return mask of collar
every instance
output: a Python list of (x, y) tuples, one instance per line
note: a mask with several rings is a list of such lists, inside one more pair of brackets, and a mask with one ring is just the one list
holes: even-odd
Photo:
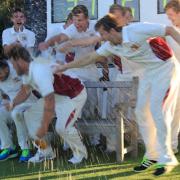
[[(11, 28), (11, 33), (14, 34), (18, 33), (17, 31), (16, 33), (14, 26)], [(25, 31), (25, 27), (23, 25), (23, 30), (20, 32), (24, 32)]]
[(122, 44), (127, 43), (131, 42), (130, 41), (128, 36), (127, 27), (128, 26), (124, 26), (122, 30)]

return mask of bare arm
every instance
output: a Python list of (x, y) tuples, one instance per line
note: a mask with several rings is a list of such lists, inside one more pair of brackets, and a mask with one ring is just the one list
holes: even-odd
[(31, 92), (31, 90), (30, 86), (26, 85), (22, 85), (21, 89), (20, 90), (16, 96), (13, 100), (13, 107), (14, 107), (20, 104), (26, 100), (29, 96)]
[(68, 36), (62, 33), (60, 34), (55, 36), (51, 38), (45, 42), (41, 42), (38, 47), (40, 51), (41, 50), (42, 52), (42, 50), (46, 50), (47, 49), (51, 46), (53, 46), (57, 44), (61, 43), (68, 40), (70, 38)]
[(79, 68), (87, 65), (96, 63), (97, 62), (103, 60), (101, 59), (105, 59), (104, 57), (99, 55), (95, 52), (91, 53), (90, 53), (87, 55), (78, 60), (74, 61), (71, 62), (63, 65), (56, 65), (52, 68), (54, 68), (54, 73), (60, 73), (68, 69), (75, 68)]
[(171, 36), (180, 46), (180, 34), (175, 28), (168, 26), (166, 28), (166, 36), (170, 35), (168, 36)]
[(55, 112), (55, 100), (54, 93), (52, 93), (50, 94), (45, 97), (44, 98), (44, 109), (42, 122), (41, 126), (38, 130), (37, 135), (40, 139), (41, 138), (47, 133), (49, 125), (51, 122), (54, 116)]
[(71, 48), (79, 46), (85, 47), (83, 46), (95, 45), (103, 40), (102, 39), (102, 38), (98, 36), (93, 36), (91, 37), (85, 38), (73, 39), (68, 41), (64, 43), (58, 47), (57, 47), (60, 52), (66, 53), (70, 51), (71, 49)]

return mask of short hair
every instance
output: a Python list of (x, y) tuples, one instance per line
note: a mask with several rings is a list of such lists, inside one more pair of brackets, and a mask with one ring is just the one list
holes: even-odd
[(118, 24), (116, 18), (111, 14), (107, 14), (109, 15), (105, 15), (104, 17), (97, 21), (97, 23), (95, 25), (95, 30), (98, 31), (100, 27), (103, 27), (104, 30), (108, 32), (113, 28), (114, 29), (118, 32), (121, 32), (122, 30), (122, 26), (118, 26)]
[(25, 13), (23, 9), (19, 8), (13, 8), (11, 11), (11, 15), (12, 17), (14, 13), (20, 12), (24, 14), (25, 17)]
[(167, 9), (172, 9), (177, 13), (179, 13), (180, 11), (180, 0), (172, 0), (168, 2), (165, 7), (165, 11), (169, 10)]
[(112, 13), (113, 14), (115, 10), (117, 10), (121, 12), (123, 16), (124, 16), (126, 12), (124, 7), (118, 4), (115, 4), (111, 5), (109, 9), (109, 13)]
[(31, 62), (32, 60), (32, 58), (30, 54), (27, 49), (20, 45), (14, 45), (11, 49), (8, 54), (8, 56), (11, 60), (11, 58), (15, 61), (16, 61), (20, 58), (27, 62)]
[(71, 12), (70, 12), (67, 17), (66, 19), (66, 23), (68, 20), (72, 20), (73, 18), (73, 16)]
[(82, 15), (83, 13), (86, 18), (88, 18), (89, 17), (88, 12), (88, 10), (86, 6), (82, 5), (79, 5), (75, 6), (72, 10), (72, 15), (75, 16), (76, 16), (82, 13)]

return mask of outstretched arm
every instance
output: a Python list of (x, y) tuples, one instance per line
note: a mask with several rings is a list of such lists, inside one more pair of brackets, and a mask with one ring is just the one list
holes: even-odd
[(79, 46), (86, 47), (84, 46), (95, 45), (103, 40), (102, 39), (102, 38), (98, 36), (93, 36), (91, 37), (84, 38), (74, 39), (70, 40), (64, 43), (57, 47), (57, 48), (60, 52), (65, 53), (69, 52), (71, 49), (71, 48)]
[(166, 28), (166, 36), (170, 35), (168, 36), (171, 36), (180, 46), (180, 34), (174, 27), (168, 26)]
[(53, 46), (57, 44), (61, 43), (68, 40), (70, 38), (68, 36), (62, 33), (60, 34), (55, 36), (49, 39), (48, 41), (42, 42), (38, 45), (38, 49), (42, 51), (47, 49), (51, 46)]
[(63, 65), (54, 65), (52, 66), (54, 73), (58, 73), (57, 74), (62, 72), (68, 69), (75, 68), (79, 68), (87, 65), (97, 63), (95, 62), (101, 61), (106, 58), (102, 57), (104, 56), (101, 56), (95, 52), (91, 53), (90, 53), (87, 55), (78, 60), (74, 61), (71, 62)]

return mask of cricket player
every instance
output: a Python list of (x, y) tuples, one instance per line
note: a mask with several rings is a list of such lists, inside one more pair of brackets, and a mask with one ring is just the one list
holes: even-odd
[[(173, 62), (175, 58), (169, 49), (167, 49), (169, 52), (166, 58), (161, 59), (162, 55), (158, 57), (151, 48), (147, 40), (152, 37), (159, 36), (164, 37), (168, 35), (175, 39), (179, 45), (180, 43), (180, 34), (172, 27), (158, 24), (140, 23), (129, 25), (124, 27), (118, 26), (118, 23), (112, 15), (107, 15), (96, 23), (96, 30), (100, 33), (102, 38), (107, 42), (100, 47), (96, 52), (90, 54), (76, 62), (72, 62), (65, 65), (53, 67), (55, 72), (58, 73), (70, 68), (75, 68), (96, 62), (96, 61), (114, 54), (120, 57), (124, 57), (128, 61), (132, 61), (139, 64), (144, 68), (142, 77), (140, 80), (138, 91), (138, 98), (136, 108), (136, 116), (140, 131), (145, 144), (146, 150), (142, 163), (138, 166), (134, 168), (134, 171), (139, 172), (146, 170), (148, 167), (157, 162), (158, 165), (154, 173), (155, 176), (159, 176), (172, 170), (179, 163), (173, 153), (171, 145), (171, 125), (174, 115), (179, 86), (179, 80), (180, 76), (178, 70), (179, 66)], [(167, 47), (165, 43), (163, 46)]]
[(79, 134), (77, 130), (74, 126), (74, 124), (86, 100), (86, 91), (84, 87), (78, 79), (74, 79), (69, 76), (63, 74), (60, 78), (58, 75), (53, 76), (52, 71), (49, 65), (41, 62), (33, 61), (29, 53), (24, 47), (20, 46), (15, 46), (10, 52), (9, 56), (14, 67), (18, 75), (22, 77), (24, 86), (26, 86), (26, 90), (22, 90), (14, 99), (12, 102), (11, 109), (22, 103), (27, 96), (29, 91), (33, 89), (37, 90), (42, 96), (32, 107), (25, 111), (24, 115), (30, 136), (34, 140), (36, 145), (39, 147), (37, 153), (28, 161), (34, 163), (41, 162), (47, 159), (55, 159), (55, 153), (54, 153), (46, 135), (48, 130), (49, 125), (56, 114), (57, 119), (56, 122), (56, 130), (59, 135), (68, 143), (70, 147), (73, 152), (73, 157), (68, 161), (74, 164), (79, 163), (85, 158), (87, 158), (87, 153), (86, 148), (82, 142)]
[(12, 140), (11, 129), (9, 129), (8, 124), (9, 123), (13, 123), (13, 121), (15, 122), (18, 141), (20, 147), (22, 151), (20, 156), (19, 161), (23, 162), (27, 162), (31, 156), (29, 148), (29, 137), (26, 125), (24, 119), (23, 112), (31, 106), (37, 99), (37, 98), (30, 93), (29, 98), (20, 105), (19, 105), (11, 111), (10, 112), (8, 108), (10, 104), (14, 98), (22, 88), (24, 88), (22, 84), (22, 79), (17, 75), (15, 70), (12, 65), (9, 61), (1, 60), (0, 63), (0, 88), (9, 98), (10, 99), (3, 100), (3, 106), (1, 106), (0, 111), (0, 124), (1, 122), (0, 130), (0, 134), (1, 146), (2, 150), (0, 154), (0, 161), (4, 161), (10, 158), (13, 158), (18, 156), (15, 145), (14, 145)]

